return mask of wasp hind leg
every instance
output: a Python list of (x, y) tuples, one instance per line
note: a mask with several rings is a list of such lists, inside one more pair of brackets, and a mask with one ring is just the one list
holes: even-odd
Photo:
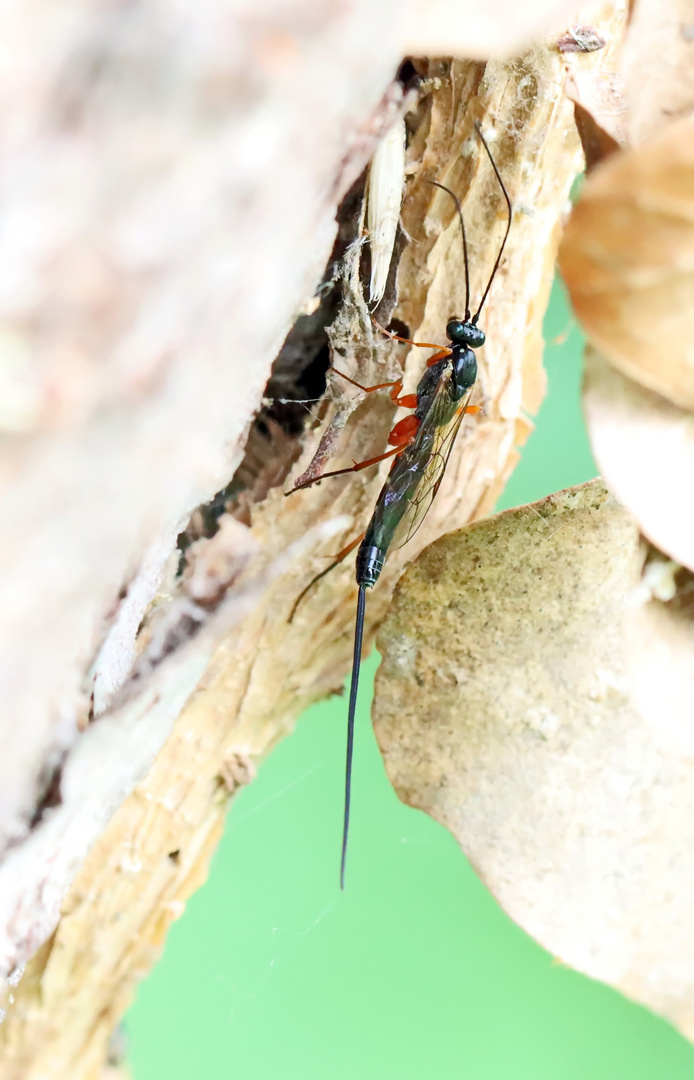
[(365, 533), (363, 532), (353, 540), (337, 554), (329, 566), (316, 575), (300, 593), (294, 603), (287, 621), (292, 622), (299, 606), (306, 596), (319, 581), (344, 561), (347, 556), (360, 544), (364, 537)]

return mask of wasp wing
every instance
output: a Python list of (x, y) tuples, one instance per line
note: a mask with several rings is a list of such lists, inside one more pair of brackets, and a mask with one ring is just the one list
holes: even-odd
[(472, 394), (472, 387), (467, 391), (451, 413), (450, 399), (447, 380), (443, 380), (427, 414), (423, 419), (414, 444), (405, 450), (402, 456), (416, 460), (418, 454), (429, 456), (429, 461), (423, 471), (414, 496), (393, 535), (392, 548), (400, 548), (412, 538), (420, 526), (432, 504), (442, 481), (450, 455)]

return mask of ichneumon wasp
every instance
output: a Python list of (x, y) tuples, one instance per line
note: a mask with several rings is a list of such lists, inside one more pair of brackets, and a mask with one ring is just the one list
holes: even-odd
[(354, 728), (365, 616), (366, 590), (376, 585), (389, 550), (404, 546), (418, 530), (437, 493), (465, 413), (480, 411), (469, 404), (478, 371), (474, 350), (485, 344), (485, 334), (477, 323), (499, 268), (512, 223), (512, 207), (507, 191), (479, 124), (474, 124), (499, 184), (507, 207), (508, 219), (503, 239), (487, 285), (475, 313), (471, 315), (468, 251), (462, 208), (456, 195), (437, 181), (427, 181), (448, 193), (455, 203), (461, 227), (465, 276), (465, 318), (451, 318), (446, 327), (448, 346), (413, 341), (377, 327), (388, 337), (417, 347), (435, 349), (413, 394), (402, 395), (402, 379), (366, 387), (333, 368), (342, 377), (366, 393), (389, 388), (392, 401), (399, 406), (413, 409), (413, 413), (396, 423), (387, 440), (392, 448), (377, 456), (342, 469), (329, 471), (300, 483), (287, 495), (330, 477), (362, 470), (390, 457), (394, 459), (365, 532), (353, 540), (297, 597), (290, 616), (290, 622), (302, 600), (318, 581), (343, 561), (357, 546), (356, 571), (358, 594), (348, 718), (344, 812), (339, 883), (343, 889), (349, 828)]

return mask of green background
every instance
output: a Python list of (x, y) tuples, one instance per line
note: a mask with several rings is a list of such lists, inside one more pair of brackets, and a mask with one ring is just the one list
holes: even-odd
[[(207, 885), (191, 899), (185, 915), (171, 930), (162, 961), (141, 988), (126, 1021), (134, 1080), (237, 1080), (453, 1080), (677, 1080), (694, 1077), (694, 1049), (669, 1026), (607, 988), (562, 967), (508, 920), (475, 876), (450, 834), (423, 814), (401, 805), (388, 784), (369, 724), (370, 687), (377, 663), (374, 657), (365, 665), (359, 712), (347, 891), (338, 892), (346, 702), (337, 698), (312, 708), (261, 768), (257, 780), (235, 798)], [(555, 287), (545, 326), (549, 391), (519, 465), (500, 501), (499, 509), (536, 499), (596, 475), (579, 408), (581, 339), (571, 320), (559, 285)]]

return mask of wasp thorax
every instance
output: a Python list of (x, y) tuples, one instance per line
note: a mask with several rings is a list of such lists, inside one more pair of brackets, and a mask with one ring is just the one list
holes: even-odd
[(453, 400), (459, 400), (475, 383), (477, 376), (477, 359), (471, 347), (463, 346), (453, 351), (451, 358), (452, 370), (451, 368), (452, 385), (454, 389)]
[(467, 345), (472, 348), (480, 348), (485, 342), (485, 335), (483, 331), (471, 322), (455, 319), (453, 319), (448, 322), (446, 329), (446, 333), (450, 341), (456, 344), (462, 344)]

